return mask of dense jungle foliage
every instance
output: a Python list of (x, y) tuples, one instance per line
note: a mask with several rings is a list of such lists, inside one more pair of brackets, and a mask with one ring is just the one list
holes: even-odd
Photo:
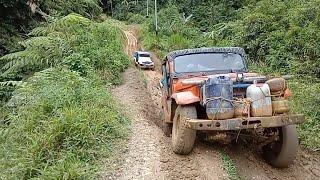
[[(29, 37), (29, 32), (34, 28), (44, 23), (53, 21), (57, 18), (67, 15), (72, 12), (77, 13), (85, 17), (94, 18), (101, 14), (102, 10), (99, 0), (79, 0), (65, 1), (43, 0), (1, 0), (0, 3), (0, 57), (5, 54), (22, 50), (24, 49), (23, 44), (19, 43)], [(1, 104), (9, 99), (14, 88), (7, 86), (0, 86), (0, 104)], [(24, 77), (26, 73), (16, 73), (11, 77), (5, 76), (7, 77), (0, 76), (0, 81), (20, 80)], [(0, 60), (0, 68), (7, 62), (1, 61)], [(0, 73), (2, 73), (3, 69)]]
[[(5, 48), (7, 54), (0, 58), (1, 73), (0, 78), (0, 93), (2, 104), (0, 108), (0, 144), (1, 148), (0, 155), (0, 179), (94, 179), (99, 168), (99, 159), (112, 157), (114, 149), (121, 147), (121, 142), (127, 138), (129, 122), (122, 114), (120, 109), (114, 101), (108, 89), (108, 85), (121, 83), (121, 73), (129, 64), (128, 58), (124, 51), (124, 37), (119, 27), (112, 21), (97, 22), (87, 18), (93, 18), (93, 14), (98, 15), (102, 12), (97, 1), (57, 1), (40, 1), (40, 7), (47, 7), (51, 11), (45, 11), (46, 8), (41, 9), (41, 21), (37, 21), (38, 26), (24, 35), (26, 39), (12, 46), (22, 46), (16, 49), (6, 49), (10, 46), (1, 46)], [(0, 2), (1, 8), (20, 7), (18, 3), (27, 10), (31, 7), (22, 5), (26, 1), (15, 1), (11, 6), (6, 1)], [(18, 24), (4, 22), (11, 25), (9, 29), (21, 33)], [(15, 18), (20, 18), (15, 13), (8, 10), (8, 14)], [(68, 6), (77, 8), (72, 11)], [(66, 15), (70, 12), (76, 12), (81, 14), (70, 13), (72, 14)], [(58, 7), (60, 3), (66, 5)], [(30, 14), (33, 18), (38, 16)], [(41, 6), (43, 2), (47, 6)]]
[(212, 46), (239, 46), (244, 48), (249, 56), (249, 65), (252, 70), (273, 75), (291, 74), (295, 76), (289, 83), (294, 95), (291, 102), (295, 112), (307, 114), (308, 122), (299, 126), (300, 136), (303, 144), (312, 149), (320, 149), (320, 96), (320, 51), (319, 43), (320, 37), (320, 0), (219, 0), (158, 0), (159, 29), (156, 36), (154, 22), (154, 0), (148, 1), (148, 17), (147, 13), (147, 0), (75, 0), (65, 1), (43, 0), (0, 0), (0, 147), (0, 165), (1, 179), (26, 179), (30, 178), (47, 179), (83, 179), (94, 178), (98, 168), (97, 157), (109, 157), (117, 146), (115, 142), (125, 138), (128, 131), (128, 121), (121, 113), (105, 85), (121, 83), (121, 72), (128, 66), (129, 60), (123, 52), (123, 38), (120, 30), (113, 21), (102, 21), (99, 17), (103, 11), (108, 15), (131, 24), (140, 24), (140, 33), (144, 48), (155, 51), (161, 58), (170, 51), (185, 48)]
[(70, 0), (66, 1), (44, 0), (1, 0), (0, 3), (0, 55), (9, 52), (13, 52), (22, 48), (17, 43), (23, 38), (25, 38), (29, 31), (33, 28), (41, 21), (45, 19), (50, 19), (56, 17), (67, 15), (70, 13), (76, 13), (86, 17), (95, 17), (101, 14), (102, 10), (99, 0)]

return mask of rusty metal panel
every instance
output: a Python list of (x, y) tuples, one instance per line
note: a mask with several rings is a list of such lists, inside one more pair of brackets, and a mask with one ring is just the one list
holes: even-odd
[(191, 129), (202, 130), (219, 130), (217, 131), (226, 130), (230, 130), (249, 129), (253, 129), (261, 127), (265, 128), (272, 127), (279, 127), (287, 125), (304, 123), (305, 119), (304, 115), (298, 114), (296, 115), (283, 115), (268, 117), (258, 117), (242, 118), (238, 118), (223, 120), (214, 120), (192, 119), (187, 119), (185, 126)]
[(199, 96), (194, 95), (192, 92), (188, 91), (184, 92), (182, 92), (174, 93), (172, 96), (173, 100), (174, 98), (176, 102), (178, 105), (185, 105), (197, 102), (201, 101), (200, 100)]

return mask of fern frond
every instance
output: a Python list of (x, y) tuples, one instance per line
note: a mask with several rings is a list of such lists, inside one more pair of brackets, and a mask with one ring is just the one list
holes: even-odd
[(11, 53), (1, 57), (0, 60), (1, 61), (7, 61), (5, 62), (10, 61), (16, 59), (18, 59), (25, 56), (26, 52), (24, 51), (18, 51), (20, 52)]
[(0, 82), (0, 86), (19, 86), (23, 84), (23, 82), (21, 81), (6, 81), (4, 82)]
[(25, 66), (27, 63), (28, 62), (24, 59), (19, 59), (21, 60), (15, 60), (11, 61), (5, 65), (2, 69), (4, 71), (1, 75), (2, 77), (6, 77), (11, 73), (13, 73), (18, 70)]
[(51, 32), (56, 30), (57, 31), (65, 31), (63, 30), (68, 29), (71, 27), (86, 26), (90, 25), (91, 21), (89, 19), (82, 16), (78, 14), (72, 13), (68, 15), (62, 18), (61, 18), (54, 22), (50, 24), (49, 25), (48, 27)]
[(49, 32), (49, 31), (48, 27), (38, 27), (36, 28), (35, 28), (27, 35), (32, 36), (44, 36), (48, 34)]
[(23, 42), (26, 48), (24, 51), (22, 51), (6, 55), (0, 59), (1, 60), (7, 60), (4, 62), (8, 62), (1, 68), (4, 71), (3, 76), (28, 66), (29, 67), (49, 67), (57, 64), (61, 60), (64, 55), (67, 55), (70, 50), (70, 44), (64, 39), (59, 37), (55, 37), (49, 36), (45, 37), (33, 37)]
[(56, 42), (62, 40), (59, 38), (51, 37), (41, 36), (39, 37), (33, 37), (28, 39), (24, 41), (24, 44), (27, 49), (34, 48), (36, 49), (34, 50), (38, 50), (35, 48), (41, 48), (53, 46), (57, 46), (55, 44)]
[[(10, 54), (9, 54), (1, 58), (2, 61), (3, 59), (8, 61), (1, 69), (9, 72), (6, 73), (12, 72), (11, 71), (16, 68), (12, 68), (15, 67), (22, 67), (26, 65), (27, 64), (29, 59), (34, 59), (35, 55), (36, 56), (34, 52), (26, 50), (18, 52)], [(7, 70), (12, 69), (9, 71)]]

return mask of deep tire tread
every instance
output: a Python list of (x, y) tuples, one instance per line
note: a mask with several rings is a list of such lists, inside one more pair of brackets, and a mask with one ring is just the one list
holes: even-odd
[[(197, 118), (196, 108), (193, 106), (178, 106), (178, 107), (175, 114), (172, 131), (172, 142), (173, 150), (175, 153), (184, 155), (188, 154), (192, 151), (194, 144), (196, 136), (196, 130), (190, 129), (184, 126), (186, 118)], [(180, 118), (179, 124), (177, 124), (177, 118)], [(177, 126), (180, 126), (180, 129), (176, 130)], [(177, 131), (177, 133), (174, 132)]]

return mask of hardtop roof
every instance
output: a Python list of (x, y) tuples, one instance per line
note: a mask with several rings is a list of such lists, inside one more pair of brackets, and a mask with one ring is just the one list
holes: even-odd
[(241, 55), (246, 61), (246, 55), (244, 49), (239, 47), (213, 47), (209, 48), (203, 48), (187, 49), (179, 50), (171, 52), (166, 56), (165, 60), (167, 60), (171, 58), (174, 59), (179, 56), (187, 55), (192, 54), (212, 53), (235, 53)]
[(149, 54), (150, 56), (150, 52), (144, 51), (135, 51), (139, 54)]

